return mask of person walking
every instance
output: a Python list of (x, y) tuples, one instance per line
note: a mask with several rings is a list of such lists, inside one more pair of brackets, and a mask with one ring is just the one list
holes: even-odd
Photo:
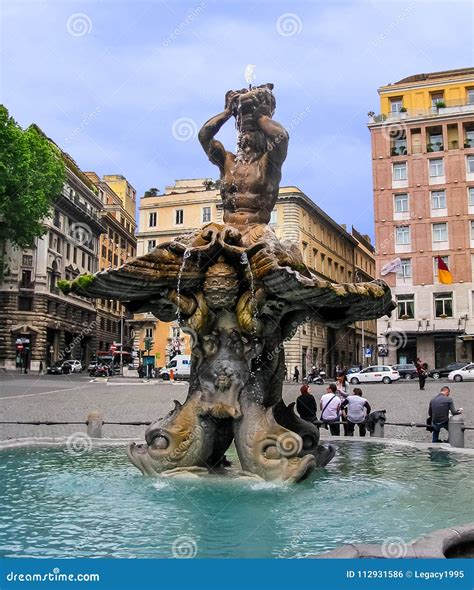
[(332, 436), (340, 436), (340, 423), (339, 425), (341, 401), (337, 391), (336, 384), (332, 383), (327, 386), (326, 393), (321, 398), (320, 402), (321, 418), (324, 423), (326, 428), (328, 427)]
[(418, 374), (419, 382), (419, 388), (420, 390), (424, 390), (427, 374), (427, 367), (426, 363), (422, 363), (421, 359), (417, 357), (416, 362), (416, 369)]
[(297, 366), (295, 366), (293, 376), (293, 381), (295, 382), (299, 382), (299, 371)]
[(355, 425), (358, 425), (359, 429), (359, 433), (361, 437), (365, 437), (366, 433), (366, 420), (371, 411), (371, 407), (367, 399), (362, 396), (362, 391), (360, 388), (356, 387), (351, 395), (348, 395), (341, 405), (341, 410), (343, 413), (347, 422), (344, 426), (345, 436), (354, 436)]
[(461, 407), (456, 411), (453, 400), (450, 396), (450, 388), (444, 385), (441, 389), (439, 394), (430, 400), (428, 411), (428, 425), (431, 420), (432, 436), (432, 442), (435, 443), (443, 442), (439, 440), (440, 429), (445, 428), (448, 432), (449, 420), (449, 412), (453, 415), (457, 415), (462, 413), (463, 409)]
[(39, 367), (39, 375), (42, 375), (43, 373), (43, 362), (44, 361), (40, 360)]
[(303, 384), (300, 389), (300, 395), (297, 399), (296, 404), (296, 408), (298, 413), (302, 419), (311, 422), (317, 421), (317, 412), (316, 414), (317, 406), (316, 401), (314, 397), (311, 393), (311, 390), (308, 384), (308, 380), (303, 378)]

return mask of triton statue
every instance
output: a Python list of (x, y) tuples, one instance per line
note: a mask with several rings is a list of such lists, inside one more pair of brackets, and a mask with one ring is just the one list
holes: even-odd
[[(192, 351), (191, 374), (188, 395), (183, 406), (178, 402), (169, 414), (150, 425), (145, 434), (146, 444), (132, 444), (127, 452), (131, 462), (145, 474), (205, 473), (218, 470), (223, 464), (226, 451), (234, 441), (243, 473), (266, 480), (294, 482), (304, 479), (314, 468), (324, 466), (334, 455), (334, 447), (320, 445), (318, 427), (299, 418), (282, 400), (284, 369), (284, 341), (292, 337), (300, 324), (314, 317), (332, 327), (342, 327), (358, 320), (377, 318), (390, 312), (393, 307), (389, 288), (381, 281), (356, 284), (333, 284), (314, 276), (305, 265), (296, 244), (280, 242), (268, 224), (278, 195), (282, 164), (285, 160), (289, 138), (286, 130), (272, 118), (275, 108), (272, 84), (227, 93), (224, 111), (204, 124), (199, 134), (199, 140), (209, 158), (220, 170), (220, 188), (224, 211), (223, 224), (209, 223), (115, 269), (81, 277), (62, 287), (87, 296), (119, 299), (132, 312), (151, 312), (165, 323), (178, 318), (184, 332), (190, 334)], [(230, 117), (235, 117), (238, 134), (237, 154), (229, 152), (213, 137)]]

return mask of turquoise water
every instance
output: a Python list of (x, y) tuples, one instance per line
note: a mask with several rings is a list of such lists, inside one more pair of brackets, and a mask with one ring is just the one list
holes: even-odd
[(387, 537), (398, 537), (406, 541), (433, 530), (473, 521), (473, 458), (437, 450), (428, 452), (405, 448), (353, 442), (339, 444), (337, 456), (329, 465), (298, 485), (286, 486), (227, 478), (191, 481), (145, 478), (128, 461), (122, 448), (100, 448), (78, 456), (59, 448), (14, 449), (1, 452), (0, 475), (2, 494), (0, 525), (0, 555), (11, 557), (172, 557), (175, 540), (191, 546), (197, 557), (301, 557), (326, 551), (350, 542), (382, 543)]

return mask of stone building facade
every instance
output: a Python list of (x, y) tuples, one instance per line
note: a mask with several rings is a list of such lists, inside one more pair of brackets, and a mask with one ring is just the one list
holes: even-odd
[[(305, 262), (313, 272), (322, 278), (335, 282), (353, 282), (360, 279), (371, 280), (375, 269), (374, 251), (369, 238), (355, 231), (349, 233), (344, 226), (336, 223), (306, 195), (296, 187), (282, 187), (270, 223), (278, 237), (298, 244)], [(177, 180), (173, 186), (166, 187), (162, 195), (156, 190), (148, 191), (141, 200), (139, 210), (139, 231), (137, 235), (137, 254), (142, 255), (159, 245), (212, 221), (221, 223), (223, 213), (218, 187), (211, 181), (204, 179)], [(296, 365), (304, 375), (314, 364), (332, 374), (337, 364), (346, 365), (363, 363), (362, 342), (373, 349), (376, 343), (375, 322), (370, 322), (337, 331), (317, 321), (312, 320), (300, 327), (295, 336), (285, 344), (287, 370), (292, 374)], [(135, 317), (148, 332), (155, 335), (153, 353), (167, 359), (177, 325), (171, 325), (156, 321), (152, 315)], [(144, 344), (139, 340), (136, 345), (142, 350)], [(183, 339), (183, 347), (188, 347)]]
[[(379, 345), (388, 352), (387, 362), (391, 363), (411, 361), (419, 357), (431, 367), (440, 367), (454, 361), (473, 361), (474, 331), (474, 68), (416, 75), (379, 88), (381, 114), (369, 113), (372, 145), (374, 204), (378, 274), (388, 262), (401, 258), (401, 271), (383, 276), (391, 287), (399, 306), (390, 317), (381, 318), (378, 322)], [(454, 281), (450, 284), (440, 284), (436, 260), (439, 255), (448, 266)]]
[(38, 371), (42, 362), (43, 369), (56, 361), (69, 358), (78, 359), (86, 363), (95, 356), (97, 341), (95, 331), (97, 324), (97, 317), (94, 301), (74, 295), (66, 296), (59, 291), (57, 284), (58, 279), (72, 279), (85, 272), (92, 273), (98, 270), (98, 254), (99, 238), (104, 229), (100, 214), (103, 206), (95, 187), (67, 154), (62, 154), (66, 165), (66, 178), (61, 195), (54, 204), (52, 216), (44, 221), (46, 232), (42, 238), (36, 240), (32, 247), (23, 250), (7, 244), (4, 272), (0, 287), (0, 368)]

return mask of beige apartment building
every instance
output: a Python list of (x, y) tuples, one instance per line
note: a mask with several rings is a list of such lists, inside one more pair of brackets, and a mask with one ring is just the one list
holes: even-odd
[[(474, 323), (473, 319), (474, 293), (473, 289), (474, 255), (474, 68), (416, 75), (379, 88), (381, 115), (369, 114), (372, 145), (373, 183), (378, 277), (383, 266), (397, 258), (401, 258), (401, 268), (383, 277), (391, 287), (398, 304), (391, 318), (385, 317), (378, 321), (379, 344), (388, 349), (388, 363), (411, 361), (419, 357), (431, 367), (441, 367), (453, 361), (470, 361), (473, 357)], [(437, 261), (438, 255), (447, 264), (454, 281), (450, 284), (441, 284), (438, 278)]]
[[(306, 195), (296, 187), (282, 187), (270, 223), (279, 238), (298, 243), (305, 262), (312, 271), (324, 279), (339, 283), (372, 280), (375, 272), (375, 253), (369, 237), (361, 235), (353, 228), (350, 234), (345, 226), (337, 224)], [(140, 203), (139, 214), (139, 232), (137, 236), (137, 251), (139, 256), (161, 244), (212, 221), (221, 222), (223, 213), (218, 186), (211, 181), (203, 179), (177, 180), (173, 186), (167, 186), (161, 195), (155, 188), (146, 192)], [(286, 362), (290, 376), (296, 366), (303, 375), (314, 365), (332, 374), (337, 364), (346, 365), (358, 364), (364, 361), (370, 363), (371, 357), (366, 358), (362, 346), (375, 348), (376, 341), (375, 322), (367, 321), (343, 330), (334, 330), (317, 321), (311, 321), (299, 327), (297, 334), (285, 344)], [(161, 326), (153, 316), (144, 314), (138, 318), (149, 334), (155, 334), (153, 353), (168, 357), (174, 341), (176, 346), (177, 324)], [(185, 340), (181, 345), (186, 348)], [(141, 341), (138, 346), (143, 349)]]
[[(105, 231), (100, 236), (98, 256), (100, 271), (110, 268), (116, 268), (136, 256), (136, 239), (135, 234), (136, 224), (134, 211), (135, 207), (135, 190), (123, 176), (115, 175), (106, 176), (102, 179), (94, 172), (86, 172), (85, 174), (97, 189), (98, 196), (103, 205), (101, 215)], [(110, 354), (112, 344), (123, 344), (123, 350), (132, 352), (133, 346), (132, 329), (130, 321), (134, 317), (117, 301), (102, 299), (96, 299), (97, 319), (96, 331), (97, 341), (97, 354), (104, 353)], [(118, 195), (109, 184), (108, 178), (113, 178), (112, 184), (118, 191)]]

